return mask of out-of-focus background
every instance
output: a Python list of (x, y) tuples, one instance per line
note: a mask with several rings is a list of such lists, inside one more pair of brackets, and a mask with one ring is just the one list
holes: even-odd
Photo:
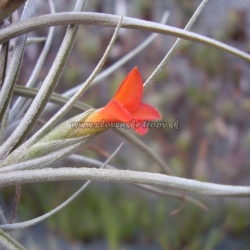
[[(180, 129), (150, 130), (146, 136), (140, 138), (166, 161), (177, 176), (222, 184), (243, 185), (250, 185), (250, 75), (249, 64), (241, 59), (209, 47), (185, 41), (156, 82), (145, 94), (144, 101), (158, 108), (163, 116), (162, 121), (170, 122), (178, 119)], [(29, 249), (154, 249), (250, 249), (250, 235), (249, 199), (210, 198), (196, 197), (202, 201), (211, 209), (207, 212), (188, 202), (178, 214), (172, 216), (170, 212), (180, 207), (181, 201), (148, 193), (131, 185), (108, 183), (92, 183), (88, 189), (70, 205), (45, 222), (33, 227), (11, 234)], [(208, 0), (207, 4), (191, 30), (218, 40), (247, 52), (250, 50), (250, 2), (246, 0)], [(183, 29), (201, 1), (193, 0), (103, 0), (90, 0), (85, 11), (101, 12), (129, 16), (159, 23), (165, 10), (171, 12), (167, 24)], [(76, 43), (56, 91), (61, 93), (85, 81), (101, 57), (113, 33), (113, 28), (86, 26), (80, 26)], [(98, 108), (104, 106), (111, 98), (125, 76), (134, 66), (138, 66), (144, 81), (147, 79), (172, 46), (176, 38), (159, 35), (153, 43), (137, 56), (99, 84), (89, 89), (83, 96), (81, 100)], [(23, 185), (17, 221), (24, 221), (42, 215), (60, 204), (82, 185), (82, 182), (44, 183)], [(125, 145), (111, 163), (122, 169), (130, 169), (154, 172), (162, 172), (158, 166), (133, 145), (125, 141)], [(103, 68), (108, 67), (146, 39), (150, 32), (122, 29), (110, 56)], [(113, 131), (108, 131), (80, 153), (104, 161), (115, 149), (123, 139)], [(25, 84), (44, 43), (27, 46), (18, 84)], [(41, 82), (50, 68), (65, 33), (66, 27), (58, 27), (45, 65), (40, 75)], [(13, 206), (14, 188), (5, 188), (1, 193), (0, 202), (7, 215)], [(75, 1), (57, 0), (55, 4), (57, 12), (73, 10)], [(38, 0), (37, 4), (36, 15), (50, 13), (46, 1)], [(82, 164), (68, 160), (58, 164), (58, 166), (82, 166)], [(48, 29), (29, 34), (31, 36), (46, 36)], [(70, 117), (78, 113), (72, 111), (67, 115)]]

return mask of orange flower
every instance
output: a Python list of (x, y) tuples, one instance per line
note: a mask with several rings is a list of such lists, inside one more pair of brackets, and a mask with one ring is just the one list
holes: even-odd
[(125, 123), (135, 130), (138, 134), (143, 135), (147, 132), (148, 128), (142, 125), (144, 121), (156, 120), (161, 118), (160, 113), (153, 107), (145, 103), (141, 102), (143, 94), (143, 83), (139, 71), (136, 66), (126, 77), (120, 86), (112, 100), (103, 108), (93, 111), (83, 122), (100, 122), (104, 120), (107, 123), (114, 122), (121, 123), (119, 122)]

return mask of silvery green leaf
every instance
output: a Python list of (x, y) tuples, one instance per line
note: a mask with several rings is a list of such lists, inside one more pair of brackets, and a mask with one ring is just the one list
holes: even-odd
[(0, 244), (8, 249), (13, 250), (24, 250), (27, 248), (25, 248), (13, 238), (8, 234), (6, 233), (1, 229), (0, 230)]

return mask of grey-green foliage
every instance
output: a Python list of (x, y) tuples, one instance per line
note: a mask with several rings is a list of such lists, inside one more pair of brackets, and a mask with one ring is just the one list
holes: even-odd
[[(120, 27), (147, 31), (170, 35), (211, 46), (239, 57), (250, 62), (250, 56), (246, 53), (216, 40), (188, 31), (201, 12), (207, 1), (202, 1), (200, 6), (195, 13), (187, 26), (187, 30), (178, 29), (165, 25), (133, 18), (116, 16), (103, 13), (80, 13), (86, 5), (86, 1), (78, 0), (75, 7), (75, 13), (60, 13), (31, 18), (35, 2), (31, 0), (25, 5), (22, 21), (0, 30), (1, 55), (0, 62), (0, 84), (1, 88), (0, 97), (0, 142), (2, 141), (0, 148), (0, 176), (0, 186), (5, 187), (24, 183), (69, 180), (94, 180), (123, 182), (135, 184), (142, 186), (148, 191), (176, 198), (185, 197), (183, 193), (176, 195), (176, 193), (167, 193), (165, 189), (170, 188), (199, 195), (239, 197), (250, 197), (250, 187), (232, 186), (201, 182), (162, 174), (131, 171), (114, 169), (68, 168), (48, 169), (50, 165), (71, 155), (97, 137), (99, 133), (81, 138), (72, 138), (68, 133), (72, 119), (81, 120), (88, 112), (71, 119), (54, 128), (59, 121), (73, 106), (83, 110), (83, 104), (78, 100), (91, 84), (101, 69), (110, 52), (118, 34)], [(110, 42), (98, 64), (83, 85), (73, 90), (68, 90), (68, 96), (74, 94), (70, 100), (60, 95), (56, 95), (53, 91), (60, 78), (76, 39), (79, 25), (90, 25), (116, 27)], [(15, 86), (16, 85), (26, 43), (28, 32), (47, 27), (52, 27), (58, 25), (69, 25), (56, 57), (39, 90), (32, 89), (29, 84), (23, 88)], [(167, 173), (173, 174), (165, 162), (145, 144), (139, 139), (135, 138), (128, 132), (123, 131), (119, 133), (132, 144), (139, 148)], [(50, 100), (64, 105), (41, 129), (26, 140)], [(34, 99), (22, 118), (16, 112), (17, 105), (9, 106), (11, 98), (13, 93)], [(157, 77), (180, 45), (181, 40), (179, 39), (157, 68), (145, 83), (145, 87), (151, 86), (156, 81)], [(65, 202), (50, 213), (34, 221), (28, 223), (24, 222), (11, 225), (0, 225), (5, 230), (14, 230), (30, 226), (47, 218), (69, 203)], [(10, 67), (5, 68), (9, 46), (8, 41), (16, 36), (16, 42), (11, 49), (13, 54), (10, 60)], [(4, 139), (5, 132), (11, 124), (7, 124), (8, 120), (13, 123), (19, 123), (9, 137)], [(45, 59), (44, 55), (36, 68), (35, 66), (30, 82), (34, 81)], [(129, 56), (130, 60), (144, 49), (148, 42)], [(202, 207), (202, 205), (192, 198), (187, 199)], [(50, 44), (51, 38), (47, 38), (46, 52)], [(118, 68), (116, 63), (108, 73), (112, 72)], [(102, 79), (109, 74), (100, 74)], [(152, 188), (155, 184), (161, 188), (156, 189)], [(8, 238), (4, 235), (2, 242)], [(52, 0), (49, 5), (53, 6)], [(10, 112), (10, 119), (7, 118)], [(150, 37), (150, 42), (154, 41)], [(129, 58), (124, 58), (125, 62)], [(118, 63), (119, 67), (123, 63)], [(107, 162), (101, 166), (106, 166)], [(84, 187), (79, 193), (85, 189)]]

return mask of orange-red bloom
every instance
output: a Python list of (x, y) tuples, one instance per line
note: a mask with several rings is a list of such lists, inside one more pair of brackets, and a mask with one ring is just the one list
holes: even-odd
[[(123, 122), (127, 124), (134, 120), (135, 120), (137, 124), (141, 123), (146, 120), (147, 121), (154, 120), (162, 118), (161, 117), (160, 113), (153, 107), (145, 103), (141, 102), (143, 95), (143, 83), (139, 71), (136, 66), (126, 77), (120, 86), (112, 100), (103, 108), (97, 110), (90, 114), (84, 122), (100, 122), (103, 120), (106, 122)], [(132, 126), (131, 128), (135, 130), (138, 134), (143, 135), (147, 132), (148, 128), (141, 126)]]

